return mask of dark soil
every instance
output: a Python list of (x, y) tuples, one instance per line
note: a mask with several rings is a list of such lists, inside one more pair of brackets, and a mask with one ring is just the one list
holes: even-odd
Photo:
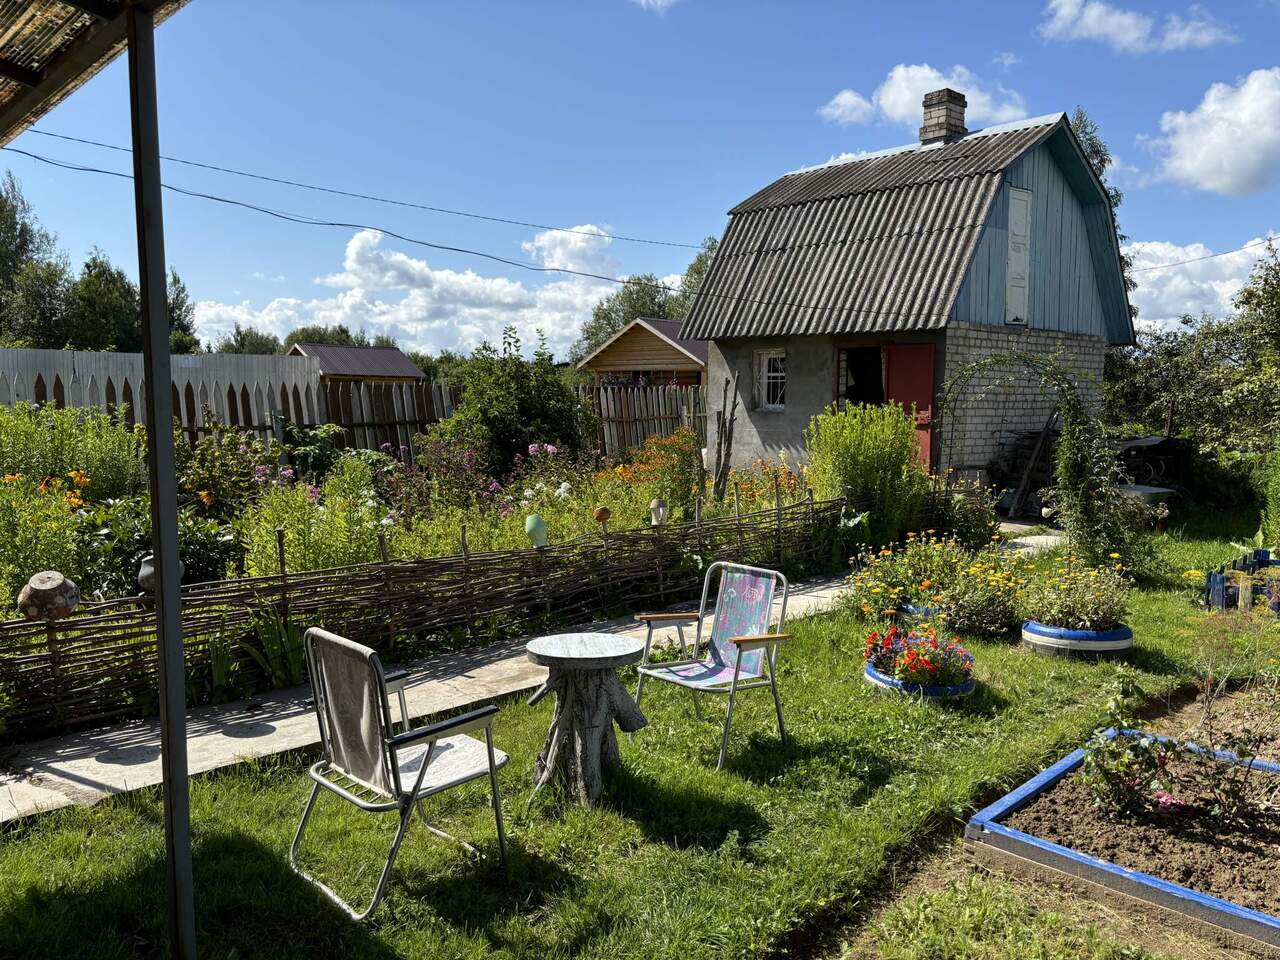
[(1092, 796), (1076, 775), (1063, 780), (1004, 821), (1007, 826), (1072, 849), (1273, 916), (1280, 916), (1280, 883), (1275, 868), (1280, 859), (1280, 825), (1273, 816), (1242, 826), (1227, 825), (1206, 816), (1155, 812), (1113, 819), (1094, 804)]

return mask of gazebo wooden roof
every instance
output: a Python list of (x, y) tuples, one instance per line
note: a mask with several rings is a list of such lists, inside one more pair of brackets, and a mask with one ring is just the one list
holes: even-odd
[[(125, 2), (111, 0), (0, 0), (0, 146), (9, 143), (126, 49)], [(135, 5), (150, 10), (156, 23), (161, 22), (189, 0), (143, 0)]]

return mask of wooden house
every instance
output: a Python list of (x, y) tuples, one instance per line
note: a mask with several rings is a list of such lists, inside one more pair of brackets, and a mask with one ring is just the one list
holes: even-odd
[(943, 385), (972, 360), (1013, 350), (1055, 356), (1070, 369), (1089, 402), (1099, 399), (1106, 346), (1133, 342), (1133, 329), (1112, 211), (1105, 191), (1062, 113), (970, 131), (964, 127), (965, 97), (952, 89), (926, 94), (919, 142), (787, 174), (736, 206), (703, 286), (679, 335), (708, 341), (709, 415), (713, 422), (725, 378), (738, 372), (740, 405), (735, 432), (735, 463), (785, 452), (793, 462), (803, 458), (803, 430), (811, 417), (835, 400), (875, 403), (893, 401), (914, 409), (923, 454), (932, 466), (982, 474), (1014, 435), (1042, 428), (1055, 402), (1035, 377), (1017, 369), (973, 383), (936, 432), (932, 416)]
[(697, 385), (705, 383), (708, 345), (704, 340), (680, 338), (680, 321), (652, 318), (642, 318), (631, 322), (578, 364), (578, 369), (592, 374), (597, 383), (614, 384)]

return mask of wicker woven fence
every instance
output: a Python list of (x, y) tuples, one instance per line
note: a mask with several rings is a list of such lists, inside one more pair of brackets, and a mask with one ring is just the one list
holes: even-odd
[[(234, 650), (241, 676), (255, 690), (271, 683), (243, 645), (258, 642), (254, 625), (267, 609), (299, 627), (322, 625), (372, 646), (393, 661), (534, 632), (609, 614), (661, 606), (697, 594), (706, 565), (716, 560), (734, 560), (796, 569), (828, 568), (842, 560), (842, 501), (815, 501), (812, 496), (758, 512), (643, 530), (615, 532), (537, 548), (470, 554), (462, 529), (458, 555), (412, 560), (393, 560), (334, 569), (184, 586), (182, 615), (189, 697), (192, 702), (211, 670), (215, 650)], [(20, 738), (154, 712), (156, 683), (155, 618), (145, 597), (83, 604), (72, 617), (49, 625), (18, 620), (0, 623), (0, 704), (4, 703), (5, 738)]]

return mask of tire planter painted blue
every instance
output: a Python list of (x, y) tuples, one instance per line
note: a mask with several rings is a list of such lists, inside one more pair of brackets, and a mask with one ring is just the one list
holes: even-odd
[[(973, 816), (965, 828), (965, 845), (979, 863), (1007, 866), (1019, 876), (1026, 876), (1025, 864), (1049, 869), (1049, 876), (1075, 877), (1103, 889), (1166, 910), (1197, 925), (1208, 925), (1265, 948), (1280, 948), (1280, 919), (1139, 871), (1108, 862), (1007, 826), (1002, 821), (1081, 768), (1086, 752), (1080, 748)], [(1254, 759), (1246, 762), (1253, 768), (1280, 775), (1280, 764)], [(1112, 729), (1105, 732), (1108, 738), (1139, 735), (1137, 731)], [(1244, 762), (1231, 753), (1218, 752), (1214, 755), (1221, 761), (1238, 764)], [(1168, 742), (1169, 738), (1153, 735), (1156, 739)]]
[(904, 694), (923, 697), (927, 699), (952, 699), (965, 697), (973, 693), (976, 687), (976, 678), (971, 676), (964, 684), (945, 686), (939, 685), (933, 686), (901, 681), (883, 674), (869, 662), (865, 664), (864, 677), (868, 682), (881, 688)]
[(1073, 630), (1046, 625), (1030, 619), (1024, 623), (1022, 629), (1022, 639), (1025, 644), (1038, 652), (1065, 655), (1119, 655), (1129, 652), (1133, 646), (1133, 632), (1127, 625), (1104, 631), (1082, 630)]

